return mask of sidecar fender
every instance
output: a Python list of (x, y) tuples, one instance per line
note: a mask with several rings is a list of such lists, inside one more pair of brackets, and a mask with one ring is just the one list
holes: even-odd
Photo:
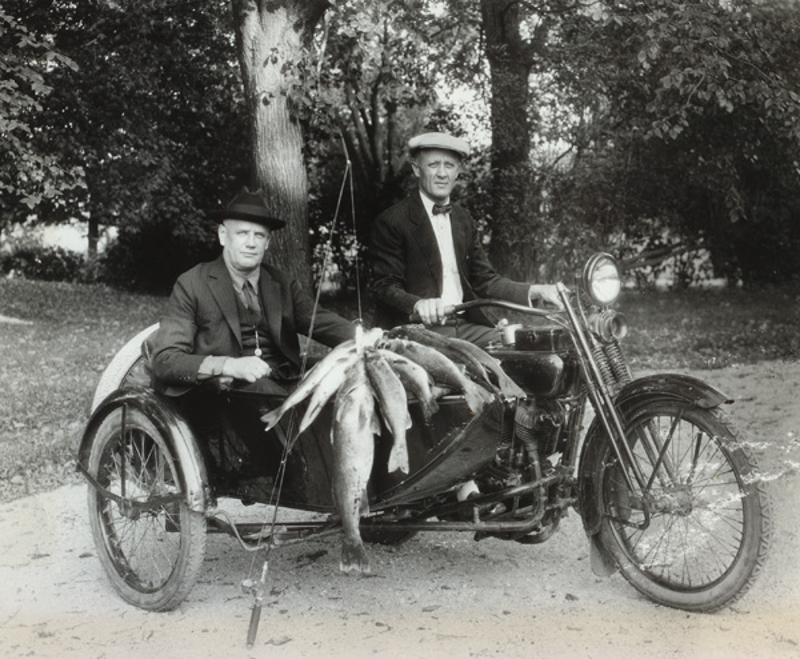
[[(715, 387), (697, 378), (679, 374), (656, 374), (634, 380), (623, 387), (615, 399), (616, 406), (623, 420), (642, 405), (664, 400), (681, 400), (692, 406), (708, 409), (714, 408), (724, 403), (730, 403), (734, 400)], [(603, 466), (600, 459), (604, 447), (602, 427), (596, 417), (587, 431), (581, 451), (578, 474), (579, 507), (585, 530), (590, 537), (599, 532), (601, 517), (601, 503), (598, 491)]]
[(112, 392), (122, 387), (126, 378), (133, 368), (142, 358), (142, 346), (146, 339), (152, 335), (158, 328), (160, 324), (156, 323), (143, 330), (131, 339), (117, 352), (103, 372), (96, 387), (91, 406), (91, 412), (95, 411), (103, 400)]
[(94, 437), (101, 423), (108, 415), (124, 406), (140, 410), (160, 431), (176, 462), (182, 489), (186, 497), (186, 503), (192, 511), (205, 512), (209, 502), (208, 478), (204, 461), (195, 436), (186, 422), (169, 401), (160, 396), (150, 389), (142, 388), (122, 388), (111, 393), (94, 409), (83, 433), (78, 450), (77, 461), (82, 471), (88, 469), (88, 459)]

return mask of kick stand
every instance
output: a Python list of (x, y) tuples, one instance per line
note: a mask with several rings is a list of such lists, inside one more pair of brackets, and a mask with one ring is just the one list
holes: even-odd
[(247, 648), (249, 649), (253, 647), (257, 634), (266, 586), (266, 580), (268, 569), (268, 560), (264, 560), (260, 579), (257, 582), (250, 579), (243, 580), (241, 585), (243, 592), (252, 594), (254, 598), (247, 638)]

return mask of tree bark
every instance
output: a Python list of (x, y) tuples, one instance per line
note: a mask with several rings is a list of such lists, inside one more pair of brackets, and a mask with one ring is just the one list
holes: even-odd
[(96, 214), (90, 214), (88, 222), (87, 249), (87, 255), (88, 259), (92, 259), (97, 256), (97, 252), (99, 239), (99, 223)]
[(490, 260), (503, 274), (520, 279), (534, 279), (537, 268), (535, 229), (531, 232), (531, 216), (537, 212), (537, 194), (532, 194), (530, 158), (531, 138), (529, 79), (537, 47), (536, 39), (525, 41), (521, 35), (521, 5), (513, 0), (481, 0), (482, 18), (486, 41), (485, 51), (490, 66), (491, 86), (491, 119), (492, 141), (491, 161), (492, 181), (492, 236), (489, 252)]
[(236, 30), (237, 47), (250, 122), (252, 169), (250, 186), (261, 189), (270, 211), (286, 221), (287, 227), (276, 234), (270, 247), (269, 260), (291, 274), (311, 291), (310, 243), (308, 228), (308, 181), (303, 152), (304, 143), (302, 126), (293, 112), (289, 92), (290, 78), (310, 43), (313, 31), (328, 5), (327, 0), (232, 0)]

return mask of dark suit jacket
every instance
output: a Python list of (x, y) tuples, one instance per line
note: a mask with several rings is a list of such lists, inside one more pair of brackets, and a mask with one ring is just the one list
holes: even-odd
[[(386, 210), (375, 220), (371, 233), (370, 256), (373, 268), (373, 290), (376, 300), (375, 326), (389, 328), (407, 322), (414, 305), (420, 299), (440, 297), (442, 288), (442, 264), (436, 239), (418, 190), (410, 196)], [(473, 219), (464, 208), (454, 204), (450, 214), (455, 252), (465, 301), (481, 298), (497, 298), (522, 304), (528, 304), (529, 285), (512, 281), (499, 275), (492, 267), (481, 244), (481, 240)], [(468, 321), (491, 326), (487, 317), (479, 311), (470, 311)]]
[[(222, 256), (216, 260), (196, 266), (179, 277), (173, 289), (167, 312), (150, 344), (152, 371), (158, 383), (165, 386), (166, 394), (179, 395), (197, 383), (197, 373), (202, 362), (208, 355), (238, 357), (244, 355), (235, 288)], [(314, 302), (302, 289), (299, 283), (272, 266), (262, 265), (259, 283), (260, 302), (269, 327), (271, 339), (290, 363), (298, 367), (301, 359), (298, 332), (308, 336)], [(332, 312), (317, 309), (313, 338), (330, 347), (354, 337), (355, 326)]]

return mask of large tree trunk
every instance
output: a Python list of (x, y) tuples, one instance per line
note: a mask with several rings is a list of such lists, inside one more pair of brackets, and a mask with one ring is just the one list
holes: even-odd
[(289, 97), (289, 80), (304, 56), (304, 49), (309, 46), (314, 29), (328, 5), (327, 0), (232, 0), (239, 57), (251, 126), (252, 174), (251, 186), (261, 188), (271, 212), (287, 221), (287, 227), (276, 234), (270, 248), (269, 260), (294, 276), (307, 287), (311, 285), (310, 248), (308, 225), (308, 182), (303, 153), (303, 130), (292, 109)]
[(538, 210), (538, 196), (532, 190), (530, 161), (531, 129), (529, 117), (529, 77), (538, 45), (538, 34), (531, 40), (523, 40), (520, 29), (521, 25), (520, 4), (512, 0), (481, 0), (482, 17), (486, 40), (486, 54), (490, 66), (491, 84), (491, 117), (492, 139), (491, 165), (492, 177), (492, 237), (489, 252), (490, 261), (504, 274), (521, 279), (535, 279), (537, 266), (536, 247), (536, 231), (532, 229), (531, 220)]
[(97, 214), (91, 214), (88, 221), (87, 252), (88, 259), (92, 259), (97, 256), (97, 251), (99, 239), (99, 222), (97, 218)]

